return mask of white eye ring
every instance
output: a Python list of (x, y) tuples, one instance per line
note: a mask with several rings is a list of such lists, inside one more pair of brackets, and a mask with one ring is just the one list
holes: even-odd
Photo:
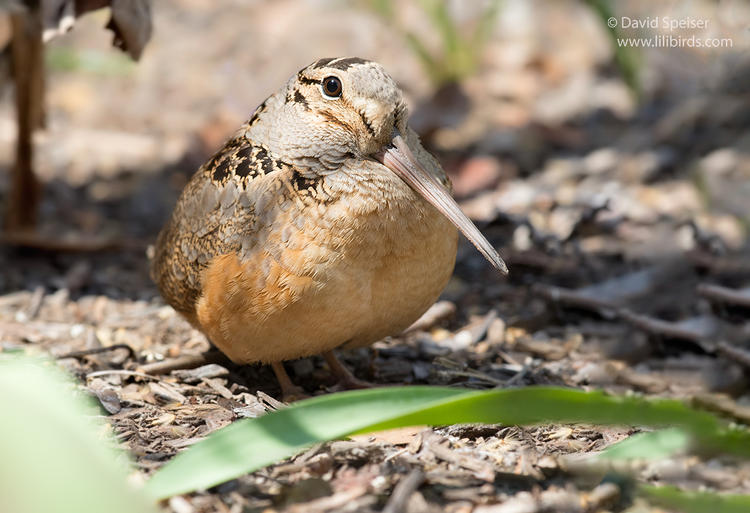
[(321, 90), (321, 94), (327, 99), (334, 100), (340, 98), (342, 94), (342, 86), (341, 81), (338, 77), (334, 76), (328, 76), (323, 79), (320, 84)]

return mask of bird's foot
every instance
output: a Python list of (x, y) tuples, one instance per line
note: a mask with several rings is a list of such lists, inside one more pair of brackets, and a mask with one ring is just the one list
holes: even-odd
[(376, 387), (373, 383), (357, 378), (352, 375), (347, 378), (340, 378), (337, 384), (337, 386), (344, 390), (359, 389), (366, 389)]
[(291, 403), (312, 397), (306, 393), (301, 387), (294, 385), (290, 387), (282, 387), (282, 402), (287, 403)]
[(332, 373), (338, 380), (336, 387), (340, 389), (360, 389), (373, 388), (374, 385), (366, 381), (361, 380), (353, 375), (350, 370), (341, 363), (332, 351), (327, 351), (323, 355)]
[(282, 362), (272, 362), (271, 366), (276, 376), (281, 388), (283, 402), (292, 402), (307, 398), (309, 397), (302, 388), (293, 383), (286, 372)]

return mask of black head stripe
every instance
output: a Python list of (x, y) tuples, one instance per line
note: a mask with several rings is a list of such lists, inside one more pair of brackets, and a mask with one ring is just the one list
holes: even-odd
[(300, 83), (308, 85), (315, 85), (319, 84), (319, 80), (313, 79), (310, 78), (304, 75), (300, 72), (297, 77), (297, 79)]
[(326, 64), (327, 68), (328, 67), (345, 71), (353, 65), (360, 64), (365, 64), (369, 62), (367, 60), (355, 57), (351, 57), (349, 58), (344, 58), (335, 60)]
[(329, 63), (334, 60), (336, 59), (334, 58), (322, 58), (315, 62), (312, 66), (312, 68), (320, 68), (324, 67)]
[(297, 89), (295, 89), (293, 97), (293, 101), (301, 105), (306, 109), (309, 109), (308, 102), (305, 96)]

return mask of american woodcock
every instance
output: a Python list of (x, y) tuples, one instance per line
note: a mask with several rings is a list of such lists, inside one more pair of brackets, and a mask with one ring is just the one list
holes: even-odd
[(405, 329), (436, 300), (452, 274), (457, 252), (457, 227), (499, 271), (508, 272), (502, 259), (451, 198), (449, 181), (437, 160), (423, 148), (416, 134), (407, 126), (407, 111), (399, 88), (379, 64), (358, 58), (320, 59), (291, 77), (286, 85), (260, 105), (250, 119), (189, 181), (156, 244), (151, 273), (165, 299), (235, 363), (270, 362), (286, 397), (299, 393), (285, 372), (282, 361), (323, 353), (333, 373), (350, 384), (355, 378), (335, 359), (333, 349), (364, 346)]

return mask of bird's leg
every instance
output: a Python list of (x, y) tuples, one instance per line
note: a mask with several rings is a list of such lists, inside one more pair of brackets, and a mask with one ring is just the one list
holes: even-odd
[(271, 366), (275, 374), (281, 388), (282, 394), (282, 400), (285, 402), (291, 402), (302, 399), (307, 398), (308, 396), (303, 389), (292, 382), (285, 369), (282, 362), (272, 362)]
[(374, 385), (365, 381), (359, 379), (354, 376), (349, 369), (344, 366), (337, 358), (333, 351), (329, 351), (322, 353), (332, 373), (338, 380), (339, 385), (347, 389), (357, 389), (370, 388)]

